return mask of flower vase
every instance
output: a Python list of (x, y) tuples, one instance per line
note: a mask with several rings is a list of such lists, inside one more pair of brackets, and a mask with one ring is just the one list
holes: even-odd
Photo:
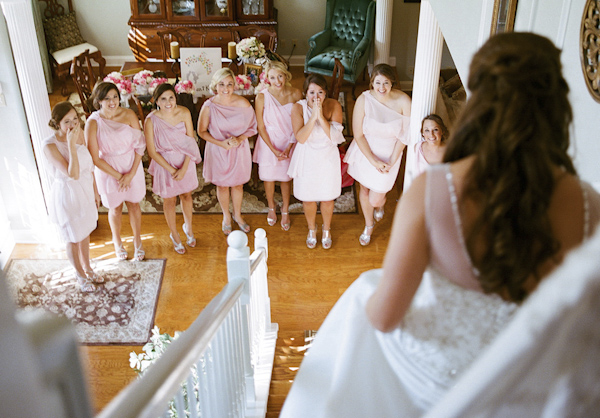
[(135, 86), (136, 90), (136, 95), (147, 95), (149, 94), (147, 85), (137, 85)]
[(121, 106), (125, 108), (129, 108), (129, 101), (132, 95), (130, 94), (122, 94), (121, 97)]

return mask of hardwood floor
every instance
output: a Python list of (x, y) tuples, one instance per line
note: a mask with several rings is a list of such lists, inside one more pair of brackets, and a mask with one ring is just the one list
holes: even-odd
[[(380, 267), (385, 253), (398, 193), (395, 188), (389, 194), (385, 207), (386, 215), (375, 227), (370, 245), (366, 247), (359, 246), (358, 238), (364, 226), (362, 213), (334, 215), (332, 226), (333, 246), (329, 251), (319, 247), (310, 251), (305, 244), (307, 226), (303, 215), (291, 215), (292, 226), (289, 232), (283, 232), (278, 224), (270, 228), (266, 222), (266, 214), (244, 216), (252, 228), (249, 238), (251, 250), (253, 246), (252, 234), (257, 227), (266, 229), (269, 242), (269, 290), (271, 299), (272, 321), (279, 324), (280, 338), (303, 334), (304, 330), (317, 330), (327, 314), (342, 293), (363, 271)], [(164, 217), (158, 214), (144, 214), (142, 221), (142, 229), (146, 258), (166, 258), (167, 262), (156, 314), (155, 323), (163, 333), (186, 329), (210, 300), (222, 289), (226, 282), (226, 240), (221, 231), (221, 215), (207, 214), (194, 215), (194, 229), (198, 242), (196, 248), (188, 248), (185, 255), (175, 254)], [(81, 346), (81, 352), (87, 372), (90, 393), (96, 410), (100, 410), (122, 389), (137, 376), (129, 366), (129, 352), (141, 352), (141, 346)], [(91, 256), (95, 258), (115, 257), (106, 215), (101, 215), (97, 229), (91, 234)], [(18, 244), (12, 258), (66, 258), (64, 251), (56, 251), (44, 245), (30, 245)], [(300, 87), (303, 81), (302, 68), (293, 66), (294, 85)], [(122, 236), (130, 238), (131, 234), (128, 218), (124, 215)], [(49, 96), (51, 105), (65, 99), (58, 93)], [(272, 394), (278, 403), (282, 403), (287, 390)], [(352, 106), (351, 86), (346, 85), (342, 88), (347, 94), (349, 105)], [(131, 257), (134, 245), (129, 241), (125, 245)], [(365, 83), (357, 88), (357, 94), (367, 87)], [(183, 221), (179, 214), (178, 223), (180, 229)], [(317, 235), (320, 241), (321, 226)]]

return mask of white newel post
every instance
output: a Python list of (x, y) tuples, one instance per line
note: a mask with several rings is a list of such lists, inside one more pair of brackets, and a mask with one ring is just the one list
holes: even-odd
[[(20, 90), (27, 119), (34, 151), (38, 166), (42, 189), (46, 195), (49, 195), (50, 187), (50, 180), (44, 167), (45, 163), (43, 156), (42, 141), (53, 133), (48, 124), (51, 116), (46, 86), (33, 18), (33, 12), (30, 0), (0, 0), (0, 4), (8, 29), (14, 61), (18, 76)], [(48, 221), (43, 196), (31, 196), (35, 201), (36, 208), (35, 219), (38, 224), (34, 227), (39, 229), (38, 240), (43, 241), (50, 237), (57, 236), (56, 231)], [(28, 212), (35, 209), (28, 207)]]
[(374, 64), (384, 63), (389, 64), (390, 58), (390, 50), (393, 6), (393, 0), (376, 0), (376, 7), (375, 38), (375, 54)]
[(242, 334), (242, 338), (244, 373), (246, 380), (246, 399), (249, 404), (255, 401), (254, 380), (254, 372), (252, 364), (251, 352), (252, 340), (252, 328), (250, 312), (250, 276), (251, 272), (249, 256), (250, 256), (250, 250), (248, 246), (248, 237), (243, 231), (233, 231), (228, 237), (227, 240), (229, 246), (227, 250), (227, 269), (229, 282), (240, 280), (244, 280), (244, 289), (240, 298), (241, 304)]
[(443, 43), (443, 37), (429, 0), (421, 0), (420, 12), (414, 74), (410, 127), (411, 135), (410, 145), (407, 146), (407, 161), (404, 188), (405, 192), (414, 178), (414, 144), (420, 140), (420, 131), (422, 118), (435, 111), (439, 82)]

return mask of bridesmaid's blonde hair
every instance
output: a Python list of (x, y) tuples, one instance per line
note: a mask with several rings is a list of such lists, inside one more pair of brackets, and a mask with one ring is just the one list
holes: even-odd
[(232, 78), (235, 85), (235, 75), (231, 69), (227, 68), (222, 68), (215, 72), (215, 73), (212, 78), (211, 82), (209, 86), (210, 90), (215, 94), (216, 94), (216, 87), (220, 81), (221, 82), (224, 79), (228, 77)]
[(281, 72), (285, 75), (286, 79), (286, 81), (285, 85), (289, 87), (291, 86), (291, 84), (292, 74), (288, 71), (287, 66), (283, 63), (279, 61), (270, 61), (266, 66), (264, 70), (264, 71), (267, 76), (267, 81), (268, 79), (268, 72), (273, 69)]

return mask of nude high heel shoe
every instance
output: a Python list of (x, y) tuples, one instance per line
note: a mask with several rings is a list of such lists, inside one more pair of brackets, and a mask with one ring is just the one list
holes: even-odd
[(332, 245), (332, 239), (330, 231), (330, 229), (325, 230), (323, 227), (322, 232), (322, 247), (325, 249), (330, 249)]

